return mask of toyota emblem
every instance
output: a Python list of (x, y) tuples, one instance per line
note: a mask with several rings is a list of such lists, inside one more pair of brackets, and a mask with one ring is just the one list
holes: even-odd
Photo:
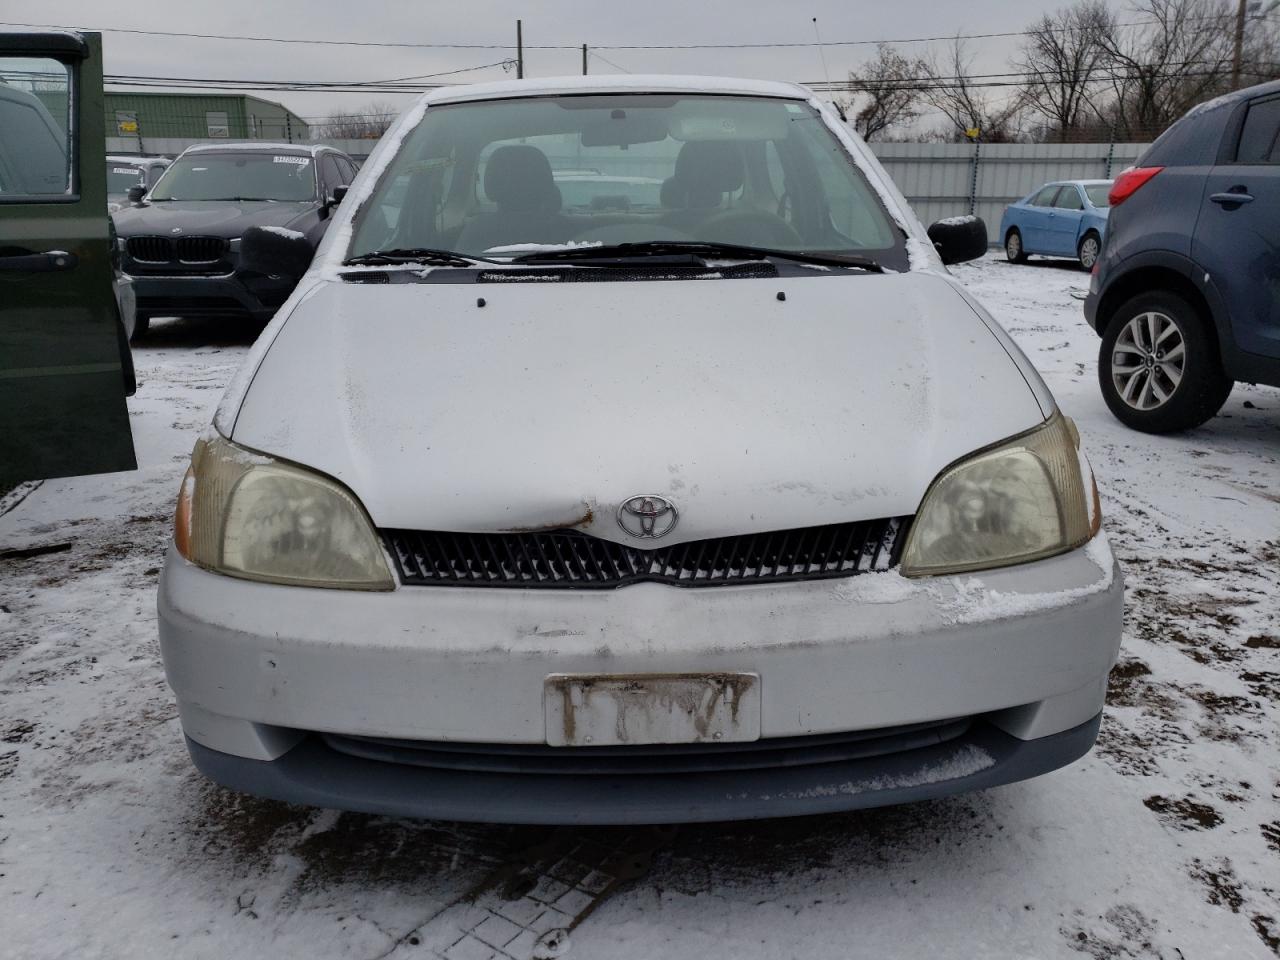
[(674, 504), (664, 497), (653, 495), (641, 495), (632, 497), (622, 502), (617, 511), (617, 519), (620, 527), (629, 534), (637, 538), (658, 539), (669, 533), (676, 527), (678, 520), (678, 512)]

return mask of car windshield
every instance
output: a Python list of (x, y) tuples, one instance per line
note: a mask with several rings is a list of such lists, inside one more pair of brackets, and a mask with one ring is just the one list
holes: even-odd
[(431, 249), (503, 258), (555, 246), (701, 242), (868, 257), (894, 269), (907, 269), (905, 238), (864, 176), (816, 110), (799, 100), (699, 95), (623, 94), (512, 99), (431, 107), (405, 140), (368, 199), (357, 209), (349, 258), (390, 250)]
[(311, 201), (316, 193), (314, 165), (311, 157), (291, 154), (259, 152), (229, 152), (199, 152), (181, 157), (169, 166), (149, 194), (152, 201), (189, 200), (241, 200)]
[(1086, 185), (1084, 189), (1092, 206), (1099, 208), (1105, 208), (1109, 207), (1109, 193), (1112, 186), (1111, 182)]
[(124, 194), (133, 186), (144, 184), (143, 171), (136, 167), (108, 162), (107, 167), (107, 193), (112, 194)]

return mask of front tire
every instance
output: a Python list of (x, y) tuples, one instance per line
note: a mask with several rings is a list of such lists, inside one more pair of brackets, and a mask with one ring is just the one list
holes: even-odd
[(137, 343), (146, 337), (149, 329), (150, 321), (150, 316), (146, 314), (136, 314), (134, 328), (132, 334), (129, 339), (130, 343)]
[(1101, 247), (1101, 238), (1095, 231), (1088, 231), (1082, 238), (1078, 246), (1078, 258), (1082, 269), (1087, 272), (1092, 271), (1100, 253)]
[(1219, 411), (1233, 388), (1233, 381), (1223, 372), (1212, 327), (1188, 301), (1172, 293), (1142, 293), (1123, 304), (1112, 316), (1102, 340), (1097, 371), (1103, 396), (1115, 417), (1133, 429), (1158, 434), (1186, 430), (1203, 424)]
[(1007, 260), (1012, 263), (1023, 263), (1027, 260), (1027, 255), (1023, 247), (1020, 233), (1015, 227), (1008, 232), (1005, 241), (1005, 249)]

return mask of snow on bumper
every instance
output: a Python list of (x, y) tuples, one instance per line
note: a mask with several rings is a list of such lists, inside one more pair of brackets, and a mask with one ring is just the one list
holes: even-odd
[(544, 684), (551, 674), (602, 675), (752, 673), (760, 678), (760, 737), (781, 738), (875, 729), (981, 715), (1012, 736), (1026, 741), (1073, 729), (1098, 714), (1120, 639), (1123, 588), (1104, 534), (1079, 551), (1031, 564), (961, 577), (911, 581), (892, 573), (771, 586), (685, 588), (645, 583), (612, 591), (570, 592), (406, 586), (386, 594), (280, 587), (203, 572), (170, 551), (159, 592), (160, 636), (168, 681), (175, 691), (187, 737), (212, 750), (265, 762), (284, 755), (311, 732), (435, 742), (547, 744)]

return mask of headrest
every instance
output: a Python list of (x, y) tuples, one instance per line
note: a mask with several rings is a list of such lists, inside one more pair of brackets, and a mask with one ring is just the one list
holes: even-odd
[(674, 174), (664, 185), (662, 200), (665, 205), (705, 208), (718, 206), (724, 194), (741, 188), (744, 182), (744, 168), (740, 144), (732, 141), (691, 141), (684, 144), (677, 157)]
[(497, 148), (488, 159), (484, 175), (484, 193), (505, 212), (554, 212), (559, 210), (561, 203), (560, 192), (555, 185), (549, 161), (538, 148), (528, 145), (510, 145)]

